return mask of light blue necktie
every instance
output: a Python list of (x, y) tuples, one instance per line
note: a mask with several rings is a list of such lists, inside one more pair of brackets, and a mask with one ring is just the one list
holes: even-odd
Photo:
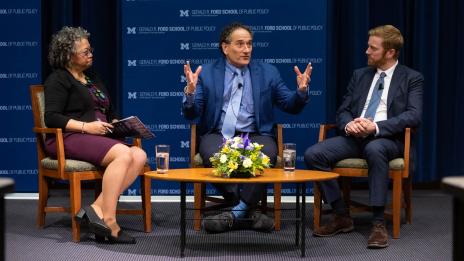
[(384, 87), (384, 77), (387, 75), (383, 72), (382, 72), (374, 87), (374, 89), (372, 93), (371, 98), (364, 116), (364, 118), (370, 118), (373, 120), (375, 117), (376, 112), (381, 99), (382, 94)]
[(243, 87), (243, 79), (242, 74), (240, 70), (236, 70), (234, 73), (234, 77), (232, 85), (230, 98), (226, 113), (225, 115), (221, 132), (225, 138), (230, 138), (234, 136), (237, 119), (240, 107), (242, 97)]

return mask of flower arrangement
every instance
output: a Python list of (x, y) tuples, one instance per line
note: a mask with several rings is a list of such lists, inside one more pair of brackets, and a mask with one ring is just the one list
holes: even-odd
[(252, 143), (246, 133), (229, 139), (225, 139), (219, 152), (215, 153), (213, 157), (209, 158), (214, 168), (213, 172), (215, 176), (230, 177), (249, 177), (258, 175), (262, 173), (264, 169), (270, 167), (270, 161), (269, 157), (262, 153), (261, 150), (263, 146), (257, 143)]

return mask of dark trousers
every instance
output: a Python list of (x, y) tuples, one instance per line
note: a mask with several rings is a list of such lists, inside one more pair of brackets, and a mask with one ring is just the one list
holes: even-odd
[[(387, 197), (389, 179), (388, 175), (389, 167), (389, 161), (395, 158), (400, 157), (403, 153), (403, 146), (400, 141), (384, 138), (364, 138), (366, 139), (342, 136), (337, 136), (316, 144), (307, 149), (304, 156), (305, 162), (308, 168), (325, 171), (330, 171), (336, 162), (348, 158), (362, 158), (366, 159), (368, 166), (369, 202), (371, 206), (385, 206)], [(340, 188), (336, 180), (318, 182), (325, 201), (331, 203), (341, 198)]]
[[(254, 207), (260, 200), (263, 194), (266, 190), (266, 184), (243, 184), (241, 191), (238, 184), (221, 184), (213, 183), (213, 185), (224, 198), (227, 201), (232, 205), (237, 205), (241, 199), (251, 207)], [(202, 158), (204, 167), (211, 167), (211, 161), (208, 159), (218, 152), (223, 142), (222, 134), (218, 133), (210, 133), (202, 136), (200, 140), (199, 152)], [(262, 152), (269, 157), (272, 165), (275, 164), (277, 156), (277, 145), (275, 140), (273, 137), (254, 134), (250, 134), (249, 137), (252, 142), (256, 142), (263, 145)]]

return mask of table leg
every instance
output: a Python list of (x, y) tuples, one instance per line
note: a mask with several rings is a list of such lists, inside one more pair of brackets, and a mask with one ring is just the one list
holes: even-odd
[(186, 240), (186, 213), (185, 215), (186, 209), (186, 183), (184, 182), (180, 182), (180, 195), (181, 203), (180, 201), (181, 221), (181, 241), (180, 243), (181, 257), (184, 257), (185, 246)]
[(295, 208), (296, 212), (295, 225), (295, 245), (298, 246), (299, 244), (299, 239), (300, 221), (298, 220), (300, 217), (300, 203), (299, 205), (300, 197), (300, 193), (301, 193), (300, 189), (300, 185), (298, 182), (296, 185), (296, 204)]
[(306, 185), (303, 181), (302, 186), (302, 197), (301, 216), (301, 257), (305, 257), (305, 232), (306, 216), (305, 218), (306, 210), (306, 204), (305, 200), (306, 192)]

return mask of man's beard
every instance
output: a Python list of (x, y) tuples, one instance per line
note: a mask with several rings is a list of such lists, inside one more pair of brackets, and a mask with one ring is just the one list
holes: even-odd
[(386, 60), (387, 60), (385, 56), (385, 54), (383, 54), (381, 59), (377, 61), (375, 61), (371, 59), (368, 56), (368, 60), (367, 62), (369, 66), (375, 67), (377, 68), (383, 66), (385, 63), (386, 65)]

